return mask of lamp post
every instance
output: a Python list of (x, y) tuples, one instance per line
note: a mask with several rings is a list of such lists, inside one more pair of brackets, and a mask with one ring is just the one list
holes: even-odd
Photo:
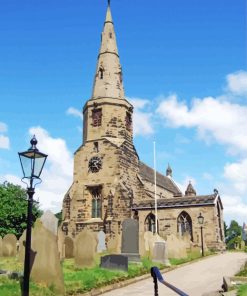
[(35, 187), (38, 183), (34, 184), (34, 179), (41, 181), (40, 176), (46, 160), (47, 155), (39, 151), (36, 146), (37, 141), (34, 135), (30, 142), (31, 146), (28, 150), (23, 152), (19, 152), (19, 157), (23, 174), (23, 179), (28, 179), (27, 188), (28, 201), (27, 214), (27, 220), (26, 237), (25, 250), (24, 273), (23, 283), (22, 292), (23, 290), (22, 296), (29, 296), (29, 289), (30, 267), (30, 261), (31, 241), (32, 219), (32, 214), (33, 196), (35, 192)]
[(200, 215), (198, 217), (198, 223), (200, 224), (201, 232), (201, 244), (202, 256), (204, 256), (204, 250), (203, 235), (203, 228), (204, 218), (200, 212)]

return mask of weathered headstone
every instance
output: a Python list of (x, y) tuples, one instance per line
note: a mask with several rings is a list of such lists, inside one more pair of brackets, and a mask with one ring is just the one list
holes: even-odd
[(74, 256), (74, 243), (73, 239), (69, 237), (65, 237), (64, 242), (64, 246), (65, 258), (73, 258)]
[(31, 273), (31, 277), (33, 281), (39, 283), (44, 284), (48, 286), (53, 286), (56, 295), (64, 295), (64, 286), (62, 269), (61, 268), (59, 254), (57, 244), (57, 239), (55, 235), (44, 227), (39, 219), (38, 219), (35, 224), (32, 234), (32, 240), (31, 247), (32, 251), (36, 256), (32, 268)]
[(2, 237), (0, 235), (0, 258), (2, 255)]
[(123, 255), (117, 254), (111, 254), (113, 255), (108, 255), (101, 257), (100, 267), (102, 268), (111, 269), (116, 269), (126, 271), (128, 271), (128, 257)]
[(106, 241), (107, 249), (108, 252), (113, 253), (119, 253), (121, 252), (121, 248), (120, 237), (119, 235), (111, 235), (110, 237), (109, 235)]
[(52, 212), (48, 210), (42, 215), (40, 219), (44, 227), (50, 231), (55, 235), (57, 235), (58, 225), (58, 219)]
[(122, 230), (122, 240), (121, 253), (124, 255), (128, 256), (129, 261), (140, 261), (139, 248), (139, 228), (138, 221), (130, 218), (123, 221)]
[(167, 255), (166, 245), (165, 241), (158, 241), (154, 243), (153, 257), (153, 261), (162, 263), (166, 265), (170, 265)]
[(61, 228), (62, 227), (58, 227), (57, 238), (57, 242), (59, 253), (60, 259), (64, 259), (65, 257), (65, 237), (64, 233)]
[(98, 243), (95, 234), (90, 231), (86, 229), (83, 229), (78, 235), (75, 240), (75, 250), (74, 254), (75, 260), (75, 265), (78, 267), (89, 267), (94, 265), (94, 257), (96, 252), (97, 244)]
[(16, 256), (17, 252), (16, 243), (17, 245), (17, 239), (15, 235), (13, 234), (8, 234), (6, 235), (5, 235), (2, 241), (2, 253), (4, 257), (11, 257)]
[(20, 262), (24, 262), (25, 248), (26, 234), (26, 230), (24, 230), (24, 231), (19, 239), (19, 247), (18, 258)]
[(106, 250), (105, 241), (105, 233), (101, 230), (100, 232), (99, 230), (98, 237), (98, 241), (97, 252), (100, 253), (101, 253), (101, 252)]
[(168, 257), (171, 258), (183, 258), (187, 257), (187, 252), (186, 250), (188, 246), (188, 242), (180, 237), (176, 236), (173, 234), (172, 234), (168, 236), (167, 237), (166, 243), (167, 241)]

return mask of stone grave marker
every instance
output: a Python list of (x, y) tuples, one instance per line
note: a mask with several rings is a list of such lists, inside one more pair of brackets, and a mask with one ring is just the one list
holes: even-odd
[(16, 256), (17, 252), (17, 246), (16, 248), (17, 243), (17, 239), (15, 235), (13, 234), (8, 234), (4, 236), (2, 242), (2, 255), (5, 257), (11, 257)]
[(57, 242), (60, 258), (60, 259), (64, 259), (65, 257), (65, 237), (64, 233), (61, 228), (62, 227), (58, 227), (57, 238)]
[(170, 265), (169, 261), (167, 256), (166, 243), (165, 241), (157, 241), (154, 243), (153, 256), (153, 261), (155, 262), (159, 262), (164, 264), (168, 266)]
[(122, 238), (121, 253), (124, 255), (128, 256), (129, 261), (135, 261), (139, 262), (140, 261), (139, 248), (139, 228), (138, 221), (130, 218), (123, 221), (122, 230)]
[(101, 258), (100, 266), (101, 268), (112, 269), (116, 269), (126, 271), (128, 271), (128, 257), (123, 255), (117, 254), (111, 254), (113, 255), (109, 255), (103, 256)]
[(0, 235), (0, 257), (2, 257), (2, 237)]
[(65, 236), (64, 243), (64, 248), (65, 258), (73, 258), (74, 256), (74, 243), (73, 239), (67, 236), (66, 238)]
[(121, 248), (120, 235), (116, 234), (118, 235), (113, 234), (115, 235), (110, 234), (112, 235), (108, 236), (106, 243), (107, 247), (107, 251), (111, 253), (121, 253)]
[(64, 285), (62, 269), (60, 264), (60, 260), (59, 255), (56, 236), (50, 231), (44, 227), (38, 218), (32, 232), (32, 241), (31, 245), (32, 251), (35, 256), (34, 262), (32, 267), (30, 276), (33, 281), (48, 286), (53, 286), (56, 295), (64, 295)]
[(102, 231), (99, 231), (98, 236), (98, 241), (97, 252), (100, 253), (101, 253), (101, 252), (106, 250), (105, 239), (105, 235), (104, 231), (100, 230)]
[(47, 210), (41, 217), (40, 219), (44, 227), (50, 231), (55, 235), (57, 235), (58, 227), (58, 219), (51, 211)]
[(75, 261), (75, 265), (80, 268), (94, 266), (94, 257), (96, 252), (97, 244), (97, 239), (94, 233), (86, 229), (83, 229), (77, 236), (75, 240), (75, 250), (74, 255)]

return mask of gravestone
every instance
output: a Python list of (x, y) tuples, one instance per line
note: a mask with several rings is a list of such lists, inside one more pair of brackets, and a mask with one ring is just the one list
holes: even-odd
[(94, 266), (95, 262), (94, 263), (94, 258), (97, 248), (97, 240), (96, 235), (92, 232), (86, 229), (83, 229), (77, 236), (75, 240), (75, 250), (74, 255), (75, 261), (75, 265), (80, 268)]
[(111, 269), (116, 269), (126, 271), (128, 271), (128, 257), (123, 255), (117, 254), (111, 254), (113, 255), (108, 255), (101, 257), (100, 267), (102, 268)]
[(20, 262), (24, 262), (25, 247), (26, 235), (26, 230), (24, 230), (24, 231), (19, 239), (19, 247), (18, 258)]
[(0, 257), (2, 257), (2, 237), (0, 235)]
[(11, 257), (16, 256), (17, 252), (16, 243), (17, 245), (17, 239), (15, 235), (13, 234), (8, 234), (6, 235), (5, 235), (2, 241), (2, 255), (5, 257)]
[(53, 286), (54, 291), (56, 295), (64, 295), (64, 286), (62, 268), (61, 269), (59, 254), (57, 244), (57, 238), (52, 232), (45, 228), (38, 218), (32, 232), (32, 240), (31, 247), (32, 251), (35, 256), (34, 262), (32, 267), (30, 276), (33, 281), (48, 286)]
[(55, 235), (57, 235), (58, 225), (58, 219), (52, 212), (48, 210), (42, 215), (40, 219), (44, 227), (50, 231)]
[(155, 262), (159, 262), (164, 264), (168, 266), (170, 265), (169, 261), (167, 256), (166, 243), (165, 241), (157, 241), (154, 243), (153, 256), (153, 261)]
[(121, 253), (121, 249), (120, 236), (118, 235), (110, 235), (112, 236), (108, 236), (107, 241), (106, 239), (107, 251), (110, 253)]
[(168, 253), (168, 257), (171, 258), (175, 258), (180, 259), (178, 258), (183, 258), (187, 257), (188, 242), (181, 237), (173, 234), (172, 234), (168, 236), (167, 237), (167, 241), (166, 239)]
[(64, 233), (61, 228), (62, 227), (58, 227), (57, 238), (57, 242), (59, 253), (60, 259), (64, 259), (65, 257), (65, 237)]
[(67, 236), (66, 238), (65, 236), (64, 243), (64, 248), (65, 258), (73, 258), (74, 256), (74, 243), (73, 239)]
[(129, 218), (129, 219), (124, 220), (122, 226), (122, 238), (121, 253), (124, 255), (128, 256), (128, 260), (131, 261), (135, 261), (139, 262), (140, 261), (139, 248), (139, 226), (138, 222), (134, 219)]
[(105, 235), (104, 231), (100, 230), (102, 231), (99, 231), (98, 236), (98, 241), (97, 252), (100, 253), (101, 253), (101, 252), (106, 250), (105, 241)]

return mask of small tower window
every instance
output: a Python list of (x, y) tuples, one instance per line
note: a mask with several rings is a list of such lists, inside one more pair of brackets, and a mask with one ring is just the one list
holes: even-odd
[(130, 131), (132, 126), (132, 118), (131, 113), (127, 112), (126, 113), (126, 119), (125, 117), (126, 125), (126, 129)]
[(94, 186), (91, 190), (92, 198), (92, 218), (101, 218), (102, 201), (101, 194), (101, 187), (99, 186), (95, 187)]
[(94, 152), (99, 152), (99, 149), (98, 142), (94, 142), (94, 149), (93, 147)]
[(102, 79), (103, 79), (104, 73), (104, 69), (103, 68), (99, 68), (99, 78)]
[(93, 109), (92, 112), (92, 124), (94, 127), (101, 126), (102, 120), (102, 109)]
[(112, 32), (109, 33), (109, 38), (112, 39)]

